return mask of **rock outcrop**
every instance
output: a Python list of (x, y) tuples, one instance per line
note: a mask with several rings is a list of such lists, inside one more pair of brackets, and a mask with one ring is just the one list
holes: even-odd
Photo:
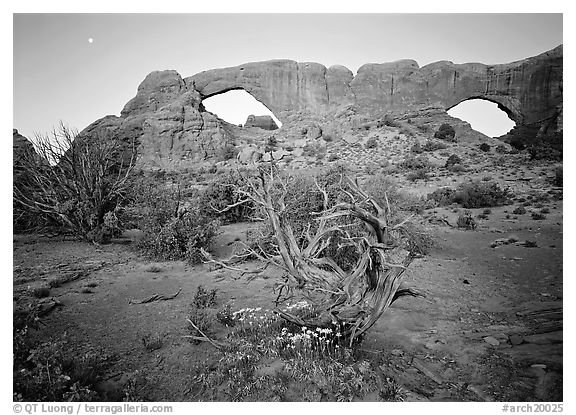
[(435, 105), (448, 109), (467, 99), (480, 98), (495, 102), (516, 122), (522, 124), (531, 124), (557, 118), (562, 108), (563, 50), (562, 45), (538, 56), (507, 64), (489, 65), (478, 63), (455, 64), (448, 61), (440, 61), (420, 68), (415, 60), (407, 60), (378, 64), (366, 64), (360, 67), (356, 76), (344, 66), (334, 66), (328, 69), (321, 65), (313, 63), (299, 63), (287, 60), (279, 60), (241, 65), (237, 67), (211, 70), (186, 78), (186, 82), (199, 92), (202, 99), (235, 89), (244, 89), (265, 105), (282, 120), (283, 113), (298, 111), (327, 112), (336, 107), (352, 103), (368, 110), (378, 110), (401, 111)]
[(465, 100), (479, 98), (494, 102), (514, 120), (522, 131), (555, 132), (562, 129), (563, 105), (563, 50), (561, 46), (540, 55), (511, 63), (495, 65), (477, 63), (455, 64), (446, 60), (421, 67), (413, 59), (387, 63), (362, 65), (355, 76), (350, 70), (342, 66), (327, 67), (316, 63), (299, 63), (288, 59), (249, 63), (234, 67), (205, 71), (184, 79), (176, 71), (163, 71), (150, 73), (138, 88), (136, 96), (126, 104), (119, 117), (109, 116), (95, 122), (80, 134), (93, 134), (101, 128), (112, 129), (123, 136), (139, 139), (139, 163), (148, 168), (177, 168), (181, 165), (225, 158), (234, 142), (234, 126), (226, 123), (204, 109), (201, 101), (212, 96), (239, 89), (245, 90), (272, 111), (283, 123), (296, 113), (321, 114), (337, 114), (352, 105), (358, 111), (368, 114), (389, 112), (398, 116), (431, 107), (447, 110)]
[(278, 129), (278, 126), (272, 117), (268, 115), (257, 116), (253, 115), (249, 115), (243, 127), (255, 127), (260, 128), (266, 130), (274, 130)]

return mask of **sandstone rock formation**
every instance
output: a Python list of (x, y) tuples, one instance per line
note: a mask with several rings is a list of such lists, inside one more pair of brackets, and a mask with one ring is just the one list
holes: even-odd
[(244, 89), (267, 107), (284, 123), (297, 113), (323, 115), (332, 114), (337, 118), (354, 106), (354, 111), (368, 114), (388, 112), (400, 117), (407, 112), (416, 112), (428, 108), (438, 108), (445, 111), (465, 100), (479, 98), (497, 103), (517, 124), (517, 130), (537, 134), (562, 130), (563, 104), (563, 50), (561, 46), (540, 55), (508, 64), (488, 65), (477, 63), (455, 64), (446, 60), (421, 67), (412, 59), (388, 63), (362, 65), (355, 76), (350, 70), (342, 66), (327, 67), (316, 63), (300, 63), (289, 60), (278, 60), (250, 63), (234, 67), (205, 71), (184, 79), (176, 71), (163, 71), (150, 73), (138, 88), (136, 96), (126, 104), (119, 117), (109, 116), (95, 122), (80, 134), (91, 135), (101, 129), (112, 131), (126, 139), (132, 137), (139, 141), (139, 163), (146, 168), (176, 168), (209, 160), (220, 160), (228, 157), (230, 147), (235, 145), (235, 126), (226, 123), (205, 109), (202, 100), (231, 90)]
[(255, 127), (267, 130), (274, 130), (278, 129), (278, 126), (271, 116), (267, 115), (257, 116), (253, 115), (249, 115), (243, 127)]

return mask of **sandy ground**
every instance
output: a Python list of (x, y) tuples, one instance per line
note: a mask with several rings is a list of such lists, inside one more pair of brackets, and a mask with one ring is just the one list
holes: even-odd
[[(505, 217), (514, 206), (495, 208), (475, 231), (465, 231), (443, 224), (429, 224), (437, 244), (429, 255), (414, 262), (405, 275), (405, 284), (424, 293), (426, 298), (401, 298), (375, 325), (363, 343), (361, 352), (378, 362), (384, 374), (397, 380), (406, 391), (406, 400), (507, 401), (562, 400), (562, 201), (545, 203), (550, 210), (543, 221), (532, 220), (529, 214), (510, 219)], [(186, 317), (198, 285), (218, 290), (218, 307), (230, 302), (235, 309), (250, 306), (273, 308), (273, 288), (277, 272), (271, 269), (261, 278), (249, 282), (237, 272), (212, 268), (208, 265), (191, 266), (181, 262), (151, 262), (136, 254), (126, 238), (104, 247), (56, 237), (15, 235), (14, 240), (14, 302), (19, 305), (57, 300), (61, 305), (42, 318), (44, 326), (31, 334), (44, 342), (66, 338), (72, 350), (99, 349), (116, 356), (117, 361), (100, 388), (112, 398), (129, 376), (144, 375), (148, 380), (146, 394), (150, 400), (182, 401), (191, 400), (190, 380), (195, 374), (195, 364), (218, 360), (218, 352), (206, 343), (196, 345), (182, 337), (188, 333)], [(234, 248), (236, 239), (243, 239), (251, 224), (237, 224), (224, 227), (213, 248), (214, 255), (226, 258)], [(79, 278), (51, 289), (48, 299), (39, 300), (31, 295), (32, 290), (66, 274), (69, 269), (84, 271)], [(130, 303), (157, 294), (171, 295), (182, 289), (173, 300), (138, 304)], [(428, 217), (444, 217), (454, 225), (457, 214), (448, 209), (435, 209)], [(161, 349), (150, 351), (143, 346), (145, 336), (161, 338)], [(492, 241), (514, 235), (519, 242), (491, 248)], [(537, 247), (528, 248), (522, 244), (527, 239), (536, 242)]]

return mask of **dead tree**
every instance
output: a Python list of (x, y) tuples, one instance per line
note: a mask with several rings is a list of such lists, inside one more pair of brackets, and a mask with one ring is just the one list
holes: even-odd
[(129, 142), (107, 134), (82, 137), (75, 131), (61, 123), (59, 129), (53, 131), (51, 135), (36, 135), (34, 145), (21, 154), (15, 162), (15, 178), (13, 188), (13, 199), (18, 209), (51, 221), (66, 230), (87, 238), (92, 231), (102, 226), (105, 214), (113, 210), (130, 185), (128, 179), (133, 169), (136, 158), (136, 141)]
[[(247, 254), (257, 257), (265, 263), (259, 271), (272, 264), (285, 272), (285, 281), (281, 289), (300, 289), (312, 298), (315, 311), (314, 318), (304, 319), (279, 308), (274, 310), (283, 318), (299, 326), (327, 328), (336, 326), (343, 337), (351, 345), (365, 334), (395, 300), (404, 295), (421, 295), (410, 289), (401, 287), (402, 275), (407, 268), (421, 253), (405, 228), (406, 220), (394, 225), (390, 223), (390, 206), (385, 194), (386, 205), (382, 206), (361, 189), (357, 181), (345, 176), (341, 178), (341, 187), (345, 201), (330, 204), (327, 192), (316, 183), (318, 190), (323, 196), (324, 211), (316, 213), (318, 225), (314, 233), (306, 232), (306, 241), (303, 245), (298, 243), (291, 226), (286, 217), (287, 184), (270, 162), (270, 168), (260, 166), (254, 180), (249, 183), (249, 190), (239, 190), (243, 197), (238, 203), (252, 202), (264, 210), (273, 230), (276, 245), (275, 254), (267, 254), (262, 250), (250, 249)], [(351, 270), (345, 271), (330, 257), (325, 256), (325, 251), (333, 237), (339, 237), (340, 245), (352, 244), (359, 254), (357, 262)], [(362, 236), (352, 236), (334, 220), (341, 217), (354, 217), (365, 227)]]

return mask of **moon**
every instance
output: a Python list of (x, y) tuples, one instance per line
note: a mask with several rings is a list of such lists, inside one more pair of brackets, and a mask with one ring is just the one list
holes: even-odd
[(92, 44), (94, 41), (94, 39), (92, 38), (88, 38), (88, 43)]

